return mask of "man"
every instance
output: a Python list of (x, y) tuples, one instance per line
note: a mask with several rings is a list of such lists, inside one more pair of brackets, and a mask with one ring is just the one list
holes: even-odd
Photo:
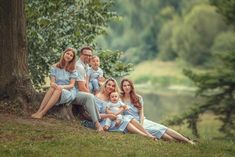
[(87, 70), (89, 66), (88, 64), (90, 61), (90, 59), (92, 55), (92, 48), (88, 47), (83, 47), (80, 51), (80, 55), (78, 61), (76, 63), (76, 68), (79, 74), (79, 78), (77, 79), (78, 83), (78, 87), (79, 91), (88, 92), (89, 94), (89, 88), (87, 80)]
[(90, 115), (90, 116), (96, 127), (97, 131), (103, 131), (103, 129), (100, 124), (99, 121), (100, 117), (99, 114), (95, 101), (94, 94), (93, 96), (90, 92), (89, 94), (89, 88), (87, 84), (86, 77), (86, 69), (88, 68), (88, 64), (92, 55), (92, 48), (88, 47), (83, 47), (80, 51), (80, 53), (78, 61), (76, 63), (76, 69), (78, 73), (77, 86), (78, 90), (77, 95), (74, 102), (73, 103), (78, 105), (82, 105)]

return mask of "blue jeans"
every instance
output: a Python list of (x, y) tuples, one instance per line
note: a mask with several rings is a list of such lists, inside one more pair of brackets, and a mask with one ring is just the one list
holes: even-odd
[(93, 93), (99, 90), (99, 88), (100, 88), (98, 79), (92, 79), (94, 80), (90, 80), (89, 85), (90, 92)]

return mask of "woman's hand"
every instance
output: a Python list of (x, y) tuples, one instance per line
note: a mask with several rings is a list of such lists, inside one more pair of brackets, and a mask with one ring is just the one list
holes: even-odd
[(126, 105), (123, 106), (124, 110), (125, 111), (129, 110), (128, 106)]
[(117, 116), (113, 114), (108, 114), (108, 118), (110, 118), (112, 120), (116, 120)]
[(63, 88), (63, 86), (61, 85), (57, 85), (57, 89), (62, 90)]
[(50, 82), (50, 86), (55, 89), (56, 89), (58, 85), (56, 83), (52, 82), (51, 84)]

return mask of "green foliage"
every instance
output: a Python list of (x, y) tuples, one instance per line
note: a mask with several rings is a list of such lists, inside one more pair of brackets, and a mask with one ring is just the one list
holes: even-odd
[(176, 17), (175, 19), (164, 24), (159, 34), (158, 38), (159, 52), (158, 56), (161, 60), (165, 61), (170, 60), (174, 60), (177, 56), (177, 52), (175, 52), (175, 50), (173, 46), (173, 34), (174, 28), (177, 24), (178, 26), (178, 21)]
[(105, 50), (98, 52), (98, 54), (97, 54), (100, 58), (102, 65), (101, 63), (101, 67), (105, 72), (105, 74), (104, 74), (106, 78), (111, 77), (120, 77), (125, 76), (129, 74), (129, 72), (133, 70), (133, 65), (131, 63), (125, 64), (124, 64), (119, 60), (122, 54), (122, 52), (116, 51), (116, 52), (108, 50)]
[[(168, 120), (167, 124), (168, 123), (170, 125), (179, 125), (183, 124), (184, 120), (186, 119), (188, 126), (186, 126), (192, 130), (192, 134), (199, 138), (200, 136), (198, 130), (197, 124), (199, 120), (199, 111), (195, 108), (191, 108), (191, 111), (180, 116), (175, 116), (174, 119)], [(193, 104), (196, 106), (197, 106), (197, 104)]]
[(45, 83), (45, 78), (48, 74), (49, 68), (50, 65), (58, 61), (61, 53), (66, 47), (73, 47), (77, 48), (83, 45), (94, 45), (93, 41), (96, 36), (105, 32), (105, 28), (108, 21), (116, 17), (116, 13), (109, 11), (113, 3), (112, 1), (95, 0), (55, 0), (51, 1), (43, 0), (27, 0), (26, 3), (27, 25), (28, 50), (29, 52), (29, 68), (30, 74), (32, 78), (33, 83), (36, 88), (40, 88), (41, 85)]
[[(215, 53), (213, 54), (215, 63), (214, 64), (213, 69), (210, 73), (196, 74), (190, 70), (186, 70), (185, 73), (189, 78), (193, 80), (196, 86), (198, 87), (197, 96), (205, 99), (202, 103), (197, 103), (194, 108), (188, 113), (181, 117), (176, 120), (178, 123), (182, 123), (184, 119), (189, 119), (193, 116), (193, 120), (188, 122), (190, 126), (194, 126), (193, 130), (197, 135), (197, 125), (198, 115), (207, 111), (212, 111), (214, 114), (219, 116), (219, 120), (222, 121), (222, 125), (220, 131), (226, 133), (229, 137), (234, 136), (235, 128), (234, 122), (235, 118), (235, 59), (234, 36), (232, 32), (228, 33), (222, 33), (216, 38), (215, 43), (212, 49)], [(234, 25), (234, 20), (232, 20), (235, 16), (234, 8), (235, 2), (234, 0), (225, 1), (211, 0), (212, 4), (218, 7), (219, 12), (225, 16), (227, 20), (227, 22)]]
[(105, 48), (117, 50), (121, 50), (125, 52), (125, 60), (133, 62), (138, 63), (144, 60), (151, 59), (155, 58), (159, 50), (158, 39), (158, 35), (163, 23), (173, 18), (173, 16), (175, 13), (180, 11), (180, 7), (181, 1), (167, 0), (155, 1), (157, 0), (147, 0), (149, 1), (141, 0), (137, 1), (133, 0), (126, 0), (124, 4), (122, 0), (118, 0), (113, 9), (125, 18), (120, 19), (122, 20), (112, 22), (109, 30), (107, 35), (97, 38), (98, 44)]
[(227, 22), (228, 23), (233, 25), (234, 27), (235, 25), (235, 1), (233, 0), (210, 0), (211, 3), (217, 7), (219, 13), (223, 15), (225, 18)]
[[(190, 112), (175, 120), (172, 122), (182, 123), (186, 118), (190, 128), (192, 128), (194, 133), (198, 136), (197, 124), (198, 118), (200, 114), (210, 111), (219, 116), (219, 120), (222, 121), (222, 125), (220, 131), (224, 132), (226, 135), (233, 136), (235, 131), (235, 127), (234, 123), (235, 117), (235, 72), (235, 51), (231, 51), (229, 52), (217, 53), (215, 56), (215, 60), (217, 64), (214, 64), (214, 67), (212, 71), (205, 73), (197, 74), (188, 69), (184, 71), (185, 75), (189, 77), (195, 84), (198, 88), (196, 95), (198, 99), (196, 99), (197, 102), (191, 110)], [(198, 101), (202, 98), (202, 102)]]
[(175, 30), (176, 31), (174, 36), (173, 45), (174, 51), (177, 52), (178, 56), (187, 62), (192, 65), (204, 65), (210, 60), (211, 56), (211, 52), (210, 50), (213, 44), (213, 42), (216, 37), (219, 33), (224, 31), (228, 29), (227, 28), (219, 14), (215, 13), (215, 8), (209, 5), (197, 5), (199, 6), (195, 6), (184, 18), (182, 27)]
[(144, 60), (152, 59), (158, 57), (163, 60), (172, 60), (179, 58), (192, 65), (207, 65), (207, 63), (211, 58), (211, 49), (213, 42), (217, 35), (224, 31), (227, 31), (228, 29), (221, 16), (215, 12), (215, 7), (210, 5), (208, 0), (180, 0), (176, 1), (172, 0), (166, 0), (156, 1), (152, 0), (146, 1), (140, 0), (137, 2), (133, 0), (128, 0), (123, 3), (123, 1), (119, 0), (113, 8), (124, 17), (116, 21), (112, 22), (107, 34), (104, 36), (97, 38), (98, 45), (110, 49), (117, 49), (125, 52), (125, 60), (135, 62), (133, 63), (138, 63)]
[(211, 51), (213, 52), (211, 53), (221, 53), (233, 51), (235, 50), (235, 33), (232, 31), (227, 31), (229, 32), (225, 32), (218, 35), (215, 40)]

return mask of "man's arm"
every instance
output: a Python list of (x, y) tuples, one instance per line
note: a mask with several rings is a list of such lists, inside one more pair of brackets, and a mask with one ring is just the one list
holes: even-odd
[(88, 92), (88, 93), (90, 92), (87, 84), (87, 77), (86, 72), (83, 66), (79, 64), (76, 66), (77, 74), (78, 72), (77, 84), (78, 90), (84, 92)]

